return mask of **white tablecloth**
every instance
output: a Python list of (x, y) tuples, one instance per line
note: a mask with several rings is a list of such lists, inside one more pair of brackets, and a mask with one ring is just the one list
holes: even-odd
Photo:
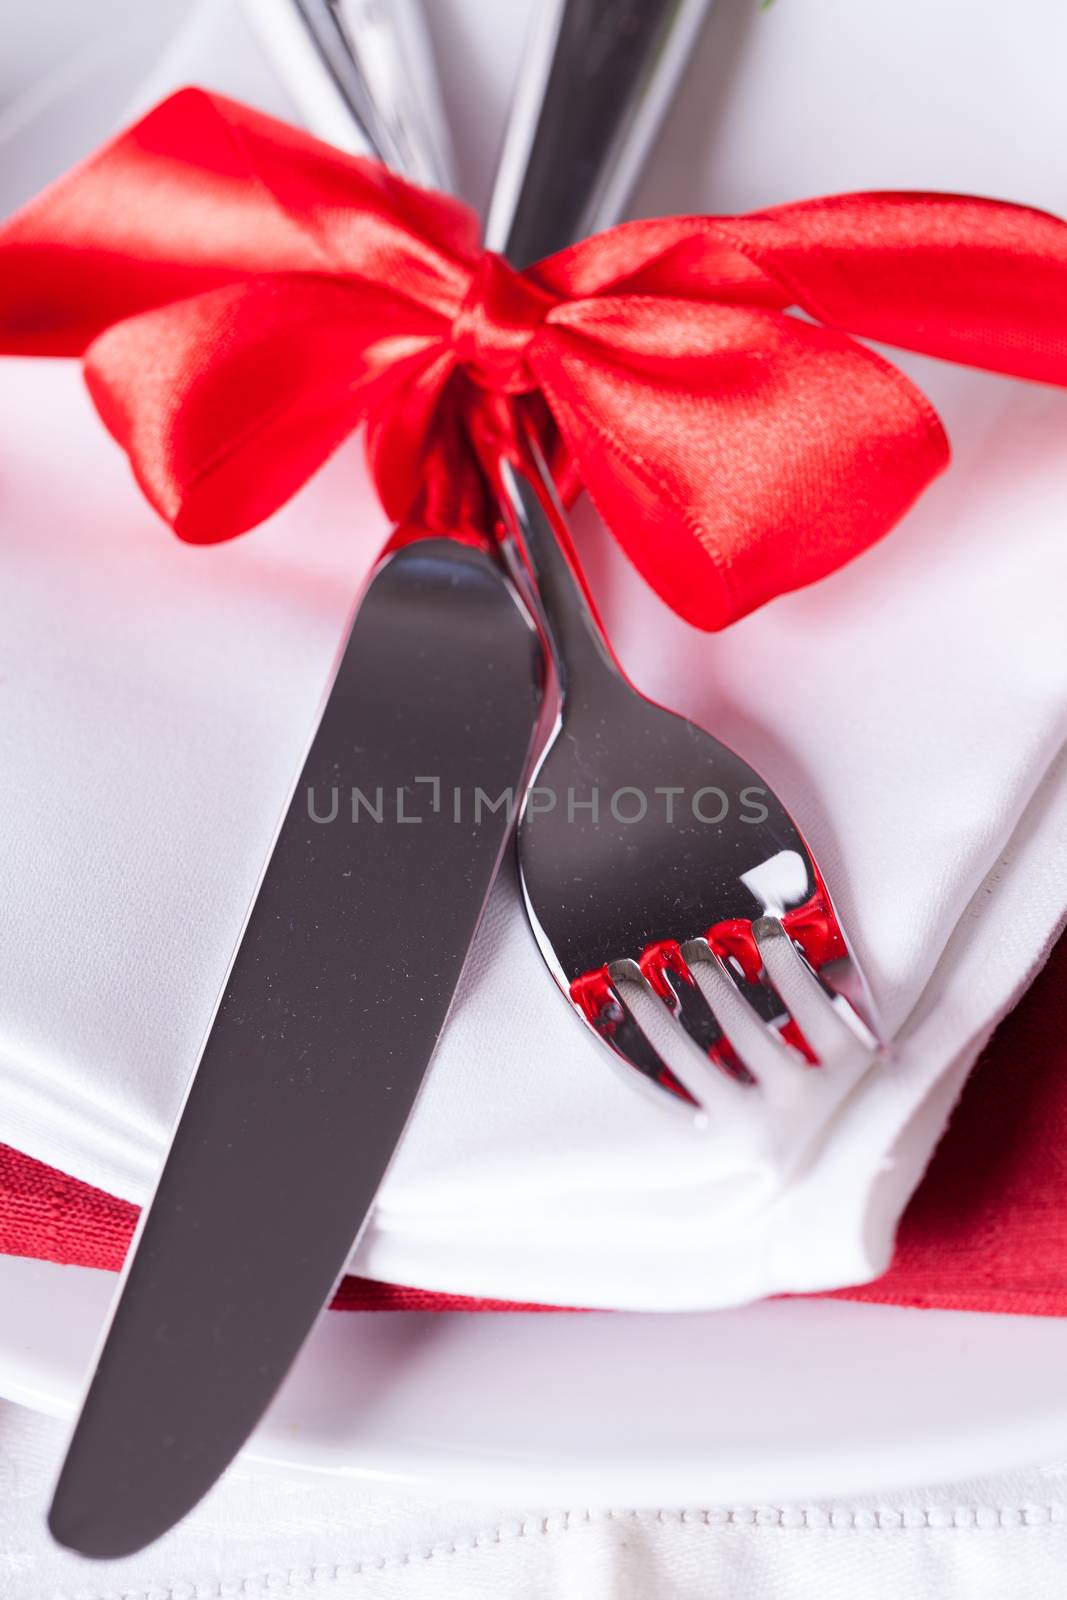
[(773, 1600), (1061, 1600), (1067, 1585), (1067, 1462), (1005, 1479), (917, 1488), (890, 1496), (773, 1506), (722, 1505), (589, 1512), (582, 1507), (513, 1509), (374, 1496), (344, 1479), (234, 1469), (181, 1528), (138, 1557), (102, 1566), (59, 1552), (44, 1533), (42, 1521), (66, 1426), (9, 1405), (0, 1405), (0, 1600), (284, 1600)]

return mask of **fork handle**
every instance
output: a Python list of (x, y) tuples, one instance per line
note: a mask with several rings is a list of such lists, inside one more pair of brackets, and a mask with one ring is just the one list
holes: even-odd
[(511, 563), (529, 609), (538, 620), (553, 662), (564, 708), (608, 678), (618, 678), (622, 674), (595, 614), (573, 548), (562, 505), (535, 441), (526, 445), (522, 464), (506, 456), (499, 464), (499, 499), (521, 561)]
[(651, 147), (663, 115), (699, 33), (711, 0), (542, 0), (536, 26), (528, 43), (499, 162), (486, 229), (486, 243), (520, 269), (618, 220)]
[[(519, 80), (491, 202), (485, 241), (520, 269), (565, 246), (588, 231), (616, 221), (649, 150), (712, 0), (555, 0), (541, 11)], [(557, 670), (564, 715), (568, 698), (580, 683), (620, 672), (592, 609), (559, 501), (537, 446), (531, 442), (521, 469), (510, 459), (499, 462), (503, 506), (538, 593), (527, 598), (541, 616)]]

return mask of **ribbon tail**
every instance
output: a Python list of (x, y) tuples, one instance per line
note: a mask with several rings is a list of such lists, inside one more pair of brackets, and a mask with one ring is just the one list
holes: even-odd
[(397, 548), (421, 538), (448, 537), (466, 545), (493, 548), (496, 511), (490, 477), (483, 469), (479, 443), (482, 438), (479, 398), (462, 374), (454, 370), (453, 354), (445, 349), (428, 365), (413, 370), (389, 392), (388, 401), (369, 417), (366, 435), (368, 460), (382, 503), (398, 525), (389, 548)]

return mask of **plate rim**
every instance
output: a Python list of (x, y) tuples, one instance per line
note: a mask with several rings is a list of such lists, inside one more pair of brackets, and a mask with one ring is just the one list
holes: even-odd
[[(950, 1483), (1027, 1468), (1062, 1456), (1067, 1435), (1067, 1387), (1059, 1405), (1047, 1404), (1022, 1418), (981, 1416), (972, 1406), (949, 1433), (905, 1439), (892, 1431), (872, 1448), (869, 1440), (789, 1438), (782, 1450), (758, 1445), (727, 1460), (714, 1457), (714, 1441), (673, 1458), (649, 1456), (638, 1432), (633, 1451), (610, 1455), (577, 1449), (554, 1460), (518, 1449), (491, 1456), (459, 1428), (449, 1446), (422, 1453), (410, 1438), (350, 1445), (341, 1438), (316, 1439), (291, 1412), (288, 1382), (239, 1459), (242, 1465), (272, 1472), (338, 1475), (373, 1489), (488, 1500), (506, 1506), (577, 1503), (598, 1509), (698, 1505), (782, 1505), (907, 1490), (919, 1483)], [(590, 1325), (651, 1330), (701, 1326), (712, 1329), (716, 1319), (749, 1319), (758, 1332), (761, 1322), (857, 1325), (913, 1331), (921, 1318), (937, 1332), (959, 1332), (972, 1349), (1007, 1329), (1010, 1341), (1053, 1356), (1059, 1369), (1067, 1349), (1067, 1319), (920, 1309), (798, 1297), (725, 1312), (652, 1313), (324, 1312), (300, 1360), (332, 1356), (324, 1341), (348, 1340), (361, 1324), (341, 1320), (372, 1317), (375, 1335), (402, 1327), (414, 1334), (448, 1328), (460, 1369), (467, 1358), (480, 1360), (504, 1330), (521, 1356), (527, 1332), (554, 1322), (553, 1340), (568, 1343), (567, 1327), (584, 1329), (574, 1344), (587, 1345)], [(0, 1397), (47, 1415), (73, 1418), (117, 1278), (115, 1273), (3, 1255), (0, 1272), (0, 1300), (20, 1306), (13, 1321), (0, 1324)], [(63, 1297), (68, 1314), (56, 1330), (55, 1295)], [(34, 1332), (47, 1332), (43, 1354)]]

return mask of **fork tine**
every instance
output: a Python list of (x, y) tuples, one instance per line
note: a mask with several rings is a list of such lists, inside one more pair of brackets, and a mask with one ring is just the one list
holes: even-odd
[(628, 1066), (636, 1070), (642, 1078), (676, 1103), (681, 1102), (698, 1112), (701, 1105), (661, 1057), (621, 995), (606, 966), (571, 984), (570, 997), (583, 1018)]
[(739, 1058), (710, 1004), (697, 983), (676, 941), (663, 941), (647, 949), (638, 963), (640, 971), (650, 987), (693, 1041), (714, 1066), (733, 1080), (751, 1084), (754, 1080)]
[(801, 1054), (782, 1039), (776, 1029), (760, 1018), (746, 999), (725, 964), (704, 938), (696, 938), (682, 946), (682, 953), (692, 970), (693, 976), (709, 1005), (720, 1019), (737, 1055), (747, 1070), (765, 1090), (777, 1085), (791, 1088), (808, 1068)]
[(854, 1062), (859, 1055), (876, 1049), (876, 1041), (847, 1000), (833, 991), (813, 970), (778, 918), (764, 915), (753, 923), (753, 934), (769, 980), (808, 1042), (820, 1066), (831, 1067), (845, 1061)]

